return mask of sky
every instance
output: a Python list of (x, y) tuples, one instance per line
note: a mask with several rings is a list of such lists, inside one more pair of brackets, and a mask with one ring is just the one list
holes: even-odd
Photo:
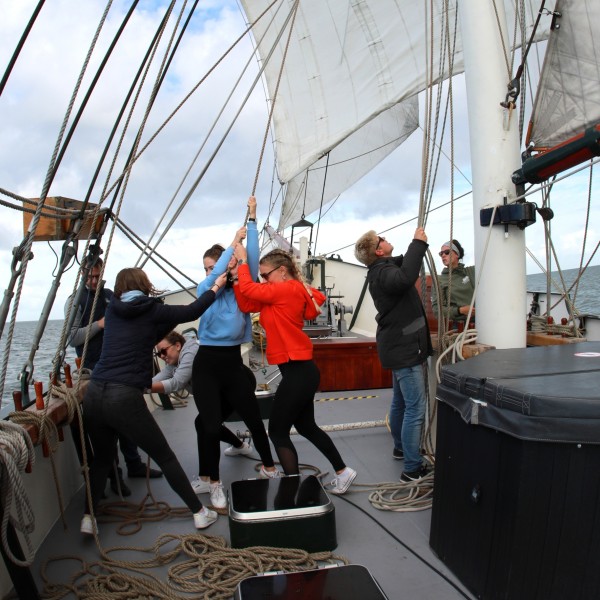
[[(256, 186), (259, 224), (267, 220), (276, 227), (278, 206), (269, 208), (279, 189), (273, 169), (273, 151), (269, 137), (260, 162), (268, 109), (262, 87), (251, 96), (214, 159), (213, 155), (245, 92), (240, 92), (206, 144), (201, 144), (214, 123), (227, 92), (251, 53), (248, 39), (233, 50), (155, 138), (135, 166), (125, 187), (120, 218), (144, 240), (148, 239), (171, 200), (177, 206), (208, 160), (211, 164), (157, 251), (193, 280), (203, 277), (201, 254), (214, 243), (229, 243), (244, 219), (246, 203), (260, 168)], [(105, 4), (97, 0), (54, 0), (44, 5), (0, 97), (0, 188), (28, 198), (40, 197), (79, 73)], [(329, 207), (313, 232), (314, 254), (337, 254), (353, 263), (353, 241), (370, 228), (391, 240), (399, 254), (406, 248), (415, 229), (421, 179), (422, 132), (418, 129), (409, 140)], [(84, 199), (127, 87), (142, 58), (166, 1), (143, 1), (93, 93), (47, 195)], [(142, 138), (143, 146), (245, 28), (244, 18), (234, 0), (203, 0), (152, 107)], [(453, 217), (451, 221), (449, 161), (442, 157), (432, 205), (426, 228), (434, 252), (452, 236), (460, 240), (466, 251), (465, 262), (473, 265), (473, 213), (470, 192), (469, 144), (465, 115), (456, 114), (454, 147), (455, 157)], [(553, 237), (562, 268), (578, 267), (587, 219), (588, 251), (597, 244), (600, 228), (600, 208), (592, 206), (587, 218), (587, 175), (566, 182), (554, 201)], [(62, 243), (35, 242), (20, 301), (17, 320), (36, 320), (50, 290)], [(4, 71), (38, 0), (0, 3), (0, 71)], [(13, 248), (23, 241), (23, 214), (3, 206), (0, 222), (0, 285), (4, 291), (9, 283)], [(99, 63), (129, 3), (114, 1), (93, 53), (70, 118), (70, 125)], [(121, 232), (107, 230), (102, 244), (107, 254), (106, 283), (111, 288), (118, 270), (136, 263), (140, 254)], [(90, 198), (97, 202), (108, 180), (111, 186), (134, 140), (129, 130), (112, 176), (109, 172), (110, 159), (104, 164)], [(64, 303), (73, 289), (77, 264), (64, 274), (50, 316), (62, 319)], [(543, 261), (543, 237), (540, 220), (526, 230), (528, 247)], [(175, 289), (179, 286), (150, 263), (145, 267), (156, 288)], [(464, 107), (467, 98), (459, 76), (454, 89), (454, 107)], [(141, 119), (149, 100), (146, 92), (137, 101), (135, 119)], [(200, 157), (178, 194), (177, 189), (197, 152)], [(539, 267), (528, 257), (527, 272), (539, 272)], [(85, 246), (83, 240), (76, 251), (81, 260)], [(122, 195), (114, 195), (115, 211)], [(252, 75), (246, 74), (241, 81), (247, 85)], [(306, 217), (315, 222), (317, 214)], [(591, 264), (600, 264), (597, 255)]]

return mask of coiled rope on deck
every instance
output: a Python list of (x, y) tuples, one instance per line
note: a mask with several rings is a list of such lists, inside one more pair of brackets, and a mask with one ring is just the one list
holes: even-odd
[[(314, 569), (324, 564), (348, 564), (347, 558), (329, 552), (309, 553), (303, 550), (258, 546), (241, 549), (229, 548), (225, 539), (219, 536), (207, 536), (198, 533), (181, 536), (166, 534), (158, 538), (152, 547), (116, 547), (104, 552), (104, 561), (87, 563), (78, 556), (62, 556), (52, 558), (43, 565), (44, 597), (54, 600), (73, 594), (77, 598), (137, 598), (144, 597), (177, 599), (189, 598), (189, 594), (208, 600), (228, 600), (232, 597), (239, 582), (248, 577), (267, 572), (278, 571), (298, 571)], [(81, 565), (79, 572), (72, 574), (69, 583), (54, 583), (49, 580), (48, 571), (49, 564), (67, 560), (79, 561)], [(123, 561), (112, 557), (128, 552), (148, 554), (150, 558), (138, 561)], [(167, 577), (145, 571), (165, 566), (179, 559), (177, 563), (169, 567)]]
[[(0, 527), (2, 546), (6, 555), (16, 565), (26, 567), (32, 564), (35, 556), (35, 552), (29, 536), (33, 532), (35, 524), (35, 518), (21, 475), (28, 465), (33, 465), (35, 458), (34, 448), (30, 436), (24, 428), (9, 421), (0, 421), (0, 503), (3, 507), (2, 520)], [(9, 521), (16, 531), (22, 534), (27, 550), (23, 559), (16, 557), (10, 549), (7, 536)], [(13, 508), (16, 513), (16, 518), (13, 514)]]

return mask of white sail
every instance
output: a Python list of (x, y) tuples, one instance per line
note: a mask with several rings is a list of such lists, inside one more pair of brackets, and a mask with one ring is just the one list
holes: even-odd
[[(446, 28), (441, 26), (444, 1), (432, 1), (434, 15), (427, 14), (431, 3), (411, 0), (302, 0), (299, 5), (283, 66), (283, 59), (288, 39), (290, 11), (295, 3), (291, 1), (276, 2), (257, 23), (258, 16), (272, 3), (268, 0), (242, 0), (249, 22), (255, 23), (253, 31), (262, 60), (266, 63), (265, 74), (271, 99), (275, 97), (274, 123), (278, 173), (281, 182), (287, 183), (300, 174), (300, 182), (294, 182), (287, 193), (280, 226), (294, 222), (302, 212), (309, 214), (321, 205), (322, 185), (312, 187), (306, 192), (303, 187), (304, 171), (313, 165), (343, 141), (345, 145), (340, 157), (330, 154), (329, 164), (338, 164), (350, 157), (361, 157), (346, 163), (351, 176), (334, 175), (336, 181), (346, 181), (348, 186), (366, 173), (398, 145), (415, 125), (413, 99), (406, 108), (397, 107), (398, 103), (413, 98), (430, 83), (447, 77), (447, 58), (441, 66), (438, 59), (445, 47)], [(525, 0), (527, 27), (523, 35), (528, 38), (539, 7), (539, 0)], [(453, 72), (458, 75), (463, 69), (461, 38), (457, 33)], [(448, 18), (450, 40), (454, 38), (456, 1), (450, 0)], [(323, 203), (343, 191), (342, 186), (330, 186), (329, 175)], [(511, 24), (515, 20), (514, 0), (505, 0), (507, 17)], [(545, 19), (538, 30), (537, 40), (547, 36), (549, 19)], [(352, 134), (368, 124), (371, 130), (362, 137)], [(389, 126), (401, 114), (406, 120), (389, 131)], [(428, 73), (429, 55), (436, 57), (431, 63), (432, 72)], [(372, 121), (390, 109), (395, 112)], [(516, 44), (510, 39), (511, 47), (520, 43), (520, 33)], [(281, 74), (281, 81), (276, 97), (275, 92)], [(427, 31), (432, 22), (435, 32)], [(274, 46), (273, 56), (266, 60)], [(378, 160), (372, 153), (377, 148)]]
[(556, 11), (561, 14), (556, 20), (557, 27), (550, 33), (547, 51), (532, 116), (531, 141), (538, 147), (549, 147), (554, 146), (582, 132), (588, 127), (600, 122), (600, 43), (595, 27), (600, 21), (600, 2), (596, 0), (557, 0)]
[(407, 100), (403, 101), (377, 116), (360, 129), (353, 133), (333, 148), (328, 154), (288, 181), (279, 224), (280, 229), (297, 222), (303, 214), (309, 214), (317, 209), (320, 204), (325, 205), (359, 180), (409, 137), (418, 125), (418, 98), (415, 96)]

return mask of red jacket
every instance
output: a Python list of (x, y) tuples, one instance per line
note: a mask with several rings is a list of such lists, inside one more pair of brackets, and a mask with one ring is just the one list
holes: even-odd
[[(303, 283), (294, 279), (275, 284), (261, 284), (253, 282), (247, 264), (242, 264), (238, 271), (239, 282), (234, 291), (239, 308), (244, 312), (260, 312), (260, 322), (266, 332), (267, 342), (266, 355), (269, 363), (275, 365), (294, 360), (311, 360), (313, 355), (313, 346), (311, 340), (302, 330), (305, 320), (313, 320), (319, 313)], [(316, 302), (321, 306), (325, 300), (325, 296), (317, 289), (309, 288)]]

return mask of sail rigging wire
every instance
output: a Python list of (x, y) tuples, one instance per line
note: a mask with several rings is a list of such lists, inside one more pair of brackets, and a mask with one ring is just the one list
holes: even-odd
[[(48, 219), (63, 220), (66, 218), (75, 218), (80, 215), (80, 210), (60, 207), (49, 204), (44, 204), (44, 209), (40, 214), (40, 216)], [(20, 212), (31, 214), (35, 214), (36, 210), (32, 208), (27, 208), (21, 205), (17, 205), (5, 200), (0, 200), (0, 205), (7, 207)], [(21, 197), (6, 190), (0, 188), (0, 194), (3, 194), (18, 200), (24, 203), (37, 206), (37, 202), (30, 199)], [(88, 215), (94, 211), (86, 211)], [(52, 211), (54, 212), (45, 212), (45, 210)]]
[[(168, 20), (170, 13), (166, 12), (150, 43), (128, 90), (121, 104), (121, 107), (110, 132), (101, 155), (98, 161), (96, 169), (90, 181), (84, 202), (90, 198), (111, 145), (117, 132), (119, 126), (136, 87), (137, 83), (143, 72), (144, 68), (151, 56), (153, 49), (158, 42), (165, 23)], [(100, 204), (104, 201), (110, 192), (103, 191), (100, 195)], [(110, 168), (110, 173), (114, 168), (115, 160)], [(111, 190), (119, 184), (119, 178)]]
[[(246, 64), (214, 120), (195, 155), (168, 203), (163, 213), (148, 240), (148, 245), (152, 242), (167, 214), (189, 175), (192, 169), (224, 112), (229, 102), (247, 70), (252, 60), (257, 55), (255, 50), (249, 58)], [(191, 96), (206, 80), (215, 70), (236, 46), (247, 36), (253, 25), (252, 23), (246, 29), (230, 46), (185, 97), (183, 101), (179, 104), (167, 121), (176, 113)], [(185, 207), (189, 198), (184, 198), (155, 247), (157, 247), (164, 236), (173, 225)], [(140, 264), (141, 259), (145, 252), (142, 252), (135, 265), (143, 267), (147, 259)], [(259, 16), (257, 20), (261, 19), (267, 12), (268, 8)], [(250, 95), (248, 95), (243, 105), (244, 106)], [(273, 4), (278, 1), (274, 0)]]
[(299, 0), (295, 0), (294, 4), (290, 11), (291, 15), (291, 19), (288, 36), (286, 42), (277, 80), (272, 100), (266, 128), (259, 159), (255, 178), (251, 195), (254, 196), (256, 189), (261, 166), (271, 121), (277, 98), (278, 92), (289, 47), (299, 6)]
[(0, 96), (1, 96), (12, 71), (17, 60), (31, 30), (46, 0), (39, 0), (39, 1), (31, 16), (13, 53), (2, 78), (0, 81)]
[[(106, 65), (129, 20), (133, 14), (139, 0), (134, 0), (129, 10), (121, 24), (102, 60), (83, 98), (81, 103), (65, 136), (55, 162), (53, 168), (56, 173), (68, 148), (79, 122)], [(95, 179), (93, 178), (81, 208), (81, 215), (87, 207)], [(96, 174), (97, 174), (102, 163), (105, 154), (102, 155)]]
[[(263, 72), (277, 47), (277, 42), (284, 31), (281, 30), (268, 55), (263, 62), (263, 64), (252, 83), (248, 92), (243, 101), (241, 106), (236, 113), (205, 165), (187, 193), (181, 203), (177, 213), (170, 221), (165, 232), (164, 230), (155, 245), (155, 248), (160, 243), (181, 212), (185, 207), (217, 155), (232, 129), (258, 82), (261, 78)], [(290, 18), (291, 14), (286, 18)]]
[(499, 12), (497, 4), (497, 0), (492, 0), (492, 2), (496, 19), (497, 30), (500, 38), (503, 50), (503, 55), (507, 71), (508, 78), (510, 78), (511, 72), (511, 63), (509, 60), (509, 54), (508, 50), (506, 46), (505, 36), (503, 34), (504, 28), (500, 18)]
[(320, 229), (320, 225), (322, 216), (323, 202), (327, 177), (327, 168), (329, 164), (329, 159), (330, 153), (327, 153), (327, 163), (326, 163), (322, 189), (321, 202), (319, 208), (319, 214), (317, 220), (317, 230), (314, 242), (313, 254), (316, 254), (317, 243)]
[[(156, 79), (139, 128), (134, 140), (130, 154), (130, 158), (134, 156), (138, 149), (143, 131), (159, 89), (160, 75), (163, 71), (168, 55), (168, 50), (177, 30), (176, 24), (163, 58), (157, 79)], [(111, 208), (117, 201), (117, 208), (114, 212), (114, 220), (109, 232), (108, 242), (105, 253), (107, 260), (110, 252), (118, 218), (123, 204), (131, 170), (130, 168), (123, 180), (123, 184), (120, 188), (118, 202), (115, 194)], [(94, 518), (89, 477), (88, 460), (85, 443), (82, 444), (83, 468), (86, 490), (86, 495), (92, 518)], [(152, 63), (153, 57), (157, 54), (158, 44), (152, 53), (152, 59), (148, 62), (147, 67), (140, 83), (140, 87), (135, 97), (123, 134), (126, 130)], [(84, 363), (90, 337), (92, 319), (89, 320), (82, 355), (82, 364)], [(83, 442), (84, 438), (83, 422), (80, 408), (77, 404), (77, 412), (80, 435)], [(98, 285), (90, 314), (94, 314), (100, 294), (100, 287)], [(103, 553), (102, 547), (96, 531), (94, 537), (99, 550)], [(61, 340), (61, 347), (66, 336), (66, 318)], [(166, 12), (171, 12), (176, 1), (172, 0)], [(160, 38), (166, 29), (167, 20), (164, 20)], [(103, 263), (100, 270), (100, 279), (103, 275), (106, 263)], [(78, 377), (76, 388), (78, 394), (81, 381)], [(70, 311), (73, 306), (71, 301)], [(50, 391), (53, 387), (51, 382)], [(185, 2), (183, 8), (185, 9)]]
[[(176, 285), (195, 299), (196, 295), (189, 291), (188, 287), (180, 281), (173, 275), (173, 270), (187, 279), (195, 288), (199, 284), (179, 269), (172, 263), (163, 256), (158, 253), (154, 247), (150, 246), (130, 228), (125, 225), (120, 219), (116, 225), (121, 231), (131, 242), (137, 249), (147, 253), (146, 256), (150, 260), (170, 278)], [(163, 261), (169, 268), (162, 266), (159, 260)]]
[(480, 263), (480, 268), (476, 274), (476, 278), (473, 295), (465, 321), (465, 329), (452, 339), (445, 335), (440, 335), (439, 339), (443, 346), (447, 346), (440, 354), (436, 362), (435, 369), (437, 381), (441, 384), (441, 376), (440, 371), (443, 360), (450, 351), (453, 353), (453, 363), (457, 358), (464, 361), (463, 352), (463, 348), (465, 344), (476, 341), (477, 333), (477, 329), (469, 329), (477, 292), (481, 278), (483, 273), (492, 232), (497, 205), (493, 209)]
[[(447, 51), (448, 55), (448, 103), (446, 109), (449, 113), (450, 147), (450, 239), (453, 239), (454, 217), (454, 196), (455, 184), (454, 167), (455, 161), (453, 91), (453, 71), (456, 43), (457, 22), (454, 23), (454, 45), (450, 47), (449, 17), (448, 8), (448, 4), (446, 1), (445, 21), (446, 33), (445, 40), (448, 45)], [(449, 329), (449, 320), (439, 318), (441, 314), (441, 303), (438, 307), (438, 334), (440, 340), (444, 340), (443, 331)], [(432, 268), (430, 272), (436, 281), (435, 286), (439, 293), (439, 284), (437, 270)], [(449, 278), (449, 285), (448, 298), (450, 298), (452, 281), (451, 275)], [(429, 249), (428, 254), (430, 257), (430, 263), (434, 262)], [(450, 271), (452, 268), (452, 264), (450, 264)], [(424, 286), (423, 294), (426, 292)]]
[[(105, 187), (107, 186), (113, 170), (132, 116), (136, 106), (142, 89), (154, 57), (158, 48), (158, 43), (164, 32), (168, 21), (169, 16), (176, 0), (172, 0), (153, 40), (153, 44), (146, 65), (145, 71), (142, 77), (137, 93), (134, 98), (131, 108), (120, 138), (108, 173), (106, 179)], [(77, 290), (79, 286), (80, 279), (82, 275), (82, 270), (80, 270), (74, 284), (73, 290), (70, 299), (70, 303), (67, 309), (56, 354), (53, 363), (53, 371), (57, 372), (61, 355), (64, 355), (64, 349), (67, 339), (67, 327), (70, 322)], [(88, 324), (81, 359), (85, 362), (92, 322), (91, 319)], [(98, 218), (101, 208), (103, 202), (106, 198), (108, 193), (101, 195), (101, 200), (95, 210), (94, 219)], [(153, 103), (154, 96), (151, 97), (145, 113), (143, 122), (144, 124)], [(97, 288), (92, 307), (92, 315), (94, 312), (99, 296), (100, 288)], [(84, 254), (88, 254), (93, 228), (90, 229)], [(114, 232), (114, 224), (109, 236), (109, 242), (106, 252), (106, 258), (108, 258), (112, 236)], [(136, 148), (135, 143), (139, 141), (143, 127), (142, 123), (134, 142), (134, 147), (132, 151)], [(115, 193), (115, 197), (111, 203), (111, 212), (116, 200), (116, 195), (121, 187), (120, 184), (118, 189)], [(104, 273), (105, 265), (103, 263), (100, 273), (101, 280)], [(126, 187), (126, 183), (122, 190), (121, 203)], [(129, 169), (125, 178), (124, 181), (127, 182), (130, 171)], [(157, 94), (158, 88), (155, 84), (153, 92)], [(166, 53), (163, 59), (163, 65), (166, 58)], [(49, 391), (52, 392), (52, 382)], [(114, 218), (119, 218), (117, 213)], [(87, 267), (91, 268), (91, 263)], [(80, 429), (82, 431), (81, 422)]]
[[(580, 272), (582, 267), (584, 258), (589, 226), (591, 206), (592, 193), (593, 175), (593, 170), (591, 166), (590, 169), (588, 179), (588, 193), (586, 214), (584, 230), (584, 238), (582, 242), (582, 248), (579, 268)], [(573, 304), (576, 304), (577, 295), (579, 288), (579, 279), (578, 277), (577, 282), (573, 296)]]
[[(579, 269), (579, 273), (566, 292), (569, 293), (573, 288), (578, 283), (589, 266), (594, 257), (600, 248), (600, 241), (598, 241), (594, 249), (583, 267)], [(551, 276), (551, 272), (549, 275), (544, 266), (533, 253), (533, 252), (526, 247), (526, 250), (531, 259), (535, 262), (542, 272), (548, 275), (555, 289), (560, 291), (560, 286)], [(563, 298), (561, 295), (560, 300), (550, 307), (548, 310), (554, 309)]]
[[(100, 33), (103, 27), (113, 0), (109, 0), (96, 30), (86, 56), (62, 122), (35, 213), (29, 226), (29, 230), (21, 244), (20, 249), (24, 258), (17, 283), (17, 291), (13, 303), (13, 309), (5, 346), (0, 377), (0, 405), (3, 395), (6, 375), (18, 309), (31, 252), (31, 248), (44, 203), (46, 199), (50, 186), (55, 175), (54, 166), (69, 118), (71, 114), (81, 84)], [(41, 318), (35, 333), (35, 339), (28, 359), (23, 368), (23, 374), (29, 367), (28, 378), (33, 375), (33, 361), (41, 335), (45, 327), (48, 316)]]

